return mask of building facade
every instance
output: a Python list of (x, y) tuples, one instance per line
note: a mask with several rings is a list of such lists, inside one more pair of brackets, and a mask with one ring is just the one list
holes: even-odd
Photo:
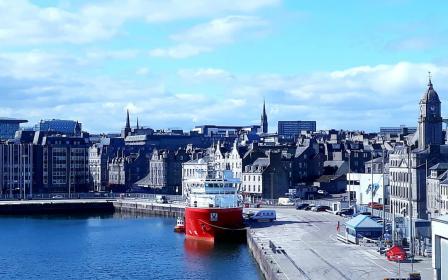
[(82, 132), (82, 124), (77, 121), (71, 120), (50, 119), (52, 120), (42, 120), (36, 125), (34, 129), (35, 131), (48, 132), (52, 132), (69, 136), (80, 136)]
[(23, 120), (10, 118), (0, 118), (0, 141), (2, 141), (14, 138), (15, 134), (20, 128), (20, 124), (25, 122), (26, 124), (27, 120)]
[(284, 196), (289, 190), (289, 184), (288, 173), (281, 159), (281, 152), (279, 151), (270, 150), (267, 154), (267, 157), (256, 159), (252, 164), (245, 166), (242, 177), (241, 191), (245, 200), (254, 202), (263, 199), (277, 199)]
[(33, 171), (34, 163), (34, 146), (31, 144), (0, 144), (0, 197), (6, 197), (25, 198), (29, 195), (33, 195), (33, 183), (34, 185), (33, 177), (34, 169)]
[(89, 190), (90, 183), (89, 164), (89, 147), (90, 145), (88, 137), (73, 137), (48, 135), (43, 137), (37, 148), (38, 152), (36, 155), (40, 163), (35, 166), (36, 175), (36, 179), (41, 185), (40, 191), (46, 193), (66, 193), (85, 192)]
[(278, 121), (278, 133), (279, 137), (289, 139), (294, 138), (300, 135), (302, 131), (308, 131), (315, 132), (316, 130), (316, 121)]

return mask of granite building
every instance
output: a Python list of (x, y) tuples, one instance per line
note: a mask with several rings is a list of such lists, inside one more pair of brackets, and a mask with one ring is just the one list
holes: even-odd
[(391, 206), (392, 212), (407, 215), (412, 211), (413, 217), (426, 219), (428, 215), (427, 200), (427, 169), (436, 164), (442, 162), (447, 162), (448, 156), (448, 146), (443, 145), (441, 109), (441, 104), (437, 93), (434, 89), (430, 78), (428, 87), (420, 101), (420, 112), (418, 122), (418, 145), (416, 149), (411, 149), (413, 147), (397, 146), (394, 151), (390, 156), (389, 162)]
[(170, 150), (161, 150), (155, 149), (152, 154), (149, 160), (149, 167), (148, 174), (142, 179), (136, 183), (137, 186), (146, 188), (150, 188), (160, 193), (171, 194), (180, 194), (182, 190), (182, 164), (190, 159), (189, 156), (184, 149)]
[(124, 150), (119, 150), (121, 151), (117, 151), (117, 156), (113, 158), (109, 161), (108, 167), (109, 173), (109, 179), (108, 186), (111, 191), (118, 192), (126, 191), (131, 189), (134, 184), (145, 176), (148, 172), (148, 159), (144, 153), (132, 153), (127, 155)]
[(281, 160), (281, 152), (279, 151), (270, 150), (265, 157), (256, 159), (252, 164), (245, 166), (242, 176), (241, 192), (242, 192), (245, 200), (256, 201), (262, 199), (277, 199), (288, 193), (289, 186), (288, 173)]

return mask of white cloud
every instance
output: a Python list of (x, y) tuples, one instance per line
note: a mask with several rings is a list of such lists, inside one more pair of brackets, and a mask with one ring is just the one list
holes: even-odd
[(154, 49), (150, 51), (150, 55), (160, 57), (181, 58), (185, 58), (197, 55), (201, 53), (209, 52), (220, 46), (233, 43), (238, 39), (250, 37), (264, 32), (268, 26), (267, 22), (255, 16), (229, 16), (212, 20), (206, 23), (197, 25), (181, 33), (175, 34), (171, 36), (172, 40), (178, 43), (171, 47)]
[(188, 44), (180, 44), (175, 46), (167, 48), (158, 48), (150, 50), (149, 55), (155, 57), (167, 57), (179, 59), (181, 58), (185, 58), (198, 55), (198, 54), (211, 51), (210, 47), (204, 46), (199, 46)]
[(212, 68), (200, 68), (198, 69), (182, 69), (178, 71), (178, 75), (183, 79), (188, 81), (199, 82), (206, 80), (230, 80), (235, 78), (236, 77), (224, 69)]
[(16, 0), (12, 1), (0, 0), (0, 41), (4, 44), (14, 45), (48, 43), (69, 43), (82, 44), (110, 38), (120, 33), (122, 27), (126, 22), (140, 20), (148, 22), (162, 22), (196, 18), (205, 18), (217, 16), (227, 13), (251, 12), (261, 8), (278, 4), (280, 0), (248, 0), (244, 1), (234, 0), (223, 1), (205, 0), (192, 0), (188, 1), (180, 0), (151, 1), (143, 0), (123, 0), (105, 1), (78, 6), (76, 2), (70, 5), (55, 7), (41, 7), (27, 0)]
[[(33, 51), (29, 53), (5, 53), (0, 55), (0, 94), (2, 98), (0, 113), (4, 116), (12, 116), (29, 119), (31, 124), (42, 118), (67, 118), (80, 120), (86, 128), (95, 132), (119, 131), (124, 122), (125, 107), (131, 110), (133, 120), (138, 116), (141, 124), (158, 128), (179, 126), (188, 129), (197, 124), (211, 123), (222, 124), (252, 124), (258, 122), (263, 99), (266, 98), (272, 132), (278, 120), (317, 120), (319, 128), (350, 128), (374, 130), (381, 126), (405, 124), (416, 126), (419, 100), (426, 88), (428, 69), (432, 72), (434, 85), (442, 101), (442, 110), (447, 102), (448, 84), (444, 83), (448, 78), (448, 66), (424, 63), (420, 64), (405, 62), (388, 65), (361, 66), (330, 72), (319, 72), (306, 75), (285, 75), (273, 74), (240, 76), (219, 68), (204, 68), (179, 70), (178, 74), (181, 79), (171, 77), (166, 82), (162, 76), (158, 80), (145, 79), (128, 80), (92, 75), (75, 75), (83, 70), (85, 60), (77, 61), (64, 55)], [(182, 84), (185, 80), (195, 80), (194, 85)]]

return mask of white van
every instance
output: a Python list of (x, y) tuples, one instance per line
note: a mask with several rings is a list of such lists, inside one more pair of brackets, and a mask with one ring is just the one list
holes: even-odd
[(250, 219), (258, 222), (265, 221), (272, 221), (276, 220), (276, 211), (274, 210), (262, 210), (258, 211), (250, 217)]
[(282, 197), (278, 198), (278, 205), (287, 206), (292, 206), (294, 205), (294, 201), (293, 203), (289, 198), (285, 197)]

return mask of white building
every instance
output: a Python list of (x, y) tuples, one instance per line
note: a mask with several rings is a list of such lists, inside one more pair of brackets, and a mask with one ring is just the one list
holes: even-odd
[(208, 165), (211, 164), (210, 157), (207, 156), (203, 158), (190, 160), (182, 164), (182, 193), (184, 197), (187, 197), (190, 192), (192, 185), (192, 179), (205, 179), (207, 175), (208, 169)]
[[(372, 180), (372, 174), (364, 173), (348, 173), (347, 176), (348, 185), (347, 188), (352, 194), (355, 193), (356, 197), (356, 205), (366, 205), (371, 201), (382, 204), (386, 201), (387, 205), (389, 202), (389, 193), (388, 189), (389, 179), (387, 173), (384, 178), (384, 185), (386, 186), (385, 193), (386, 195), (384, 200), (383, 193), (383, 174), (373, 174), (373, 193), (371, 184)], [(372, 197), (372, 192), (373, 194), (373, 200)]]
[(434, 280), (441, 280), (448, 279), (448, 216), (442, 216), (432, 220), (432, 248), (433, 252), (432, 259), (432, 264), (434, 271)]

